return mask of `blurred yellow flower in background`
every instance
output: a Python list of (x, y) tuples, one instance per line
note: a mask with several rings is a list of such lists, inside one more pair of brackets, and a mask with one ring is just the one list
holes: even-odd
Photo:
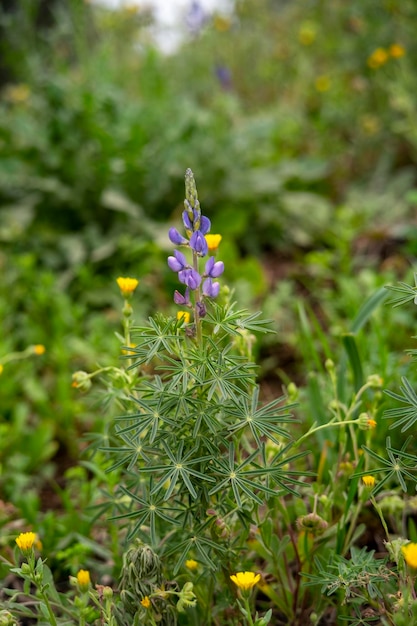
[(315, 87), (317, 91), (321, 92), (325, 92), (329, 90), (331, 86), (331, 80), (329, 76), (327, 75), (320, 75), (322, 76), (318, 76), (315, 80)]
[(311, 45), (316, 39), (317, 32), (315, 24), (311, 22), (306, 22), (302, 24), (298, 33), (298, 39), (301, 44), (305, 46)]
[(406, 52), (404, 47), (401, 44), (395, 43), (389, 47), (389, 53), (391, 57), (396, 58), (400, 58), (404, 56)]
[(372, 69), (377, 69), (383, 65), (388, 61), (389, 57), (388, 51), (381, 47), (375, 49), (373, 53), (369, 56), (367, 62), (368, 66)]

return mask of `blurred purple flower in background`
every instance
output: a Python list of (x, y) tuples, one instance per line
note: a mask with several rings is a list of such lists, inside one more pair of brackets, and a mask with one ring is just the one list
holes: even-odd
[(191, 3), (185, 19), (187, 27), (190, 33), (194, 35), (198, 35), (202, 29), (207, 19), (207, 16), (201, 4), (198, 0), (193, 0)]
[(215, 73), (219, 82), (221, 86), (224, 90), (232, 90), (232, 77), (230, 69), (224, 65), (216, 64), (215, 69)]

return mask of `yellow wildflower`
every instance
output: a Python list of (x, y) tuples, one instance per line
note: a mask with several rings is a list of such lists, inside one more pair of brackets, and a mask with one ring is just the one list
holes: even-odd
[(76, 576), (77, 580), (80, 590), (84, 592), (89, 590), (90, 585), (91, 581), (90, 576), (90, 574), (88, 570), (81, 570), (83, 569), (79, 570)]
[(209, 252), (213, 252), (216, 251), (221, 241), (222, 237), (220, 234), (206, 234), (205, 237), (208, 247)]
[(126, 277), (119, 277), (116, 281), (118, 285), (123, 296), (126, 297), (130, 296), (135, 290), (139, 283), (138, 279)]
[(15, 539), (16, 543), (21, 551), (25, 553), (31, 551), (33, 547), (34, 543), (36, 539), (36, 534), (32, 532), (25, 532), (27, 533), (22, 533)]
[(389, 47), (389, 53), (392, 58), (400, 58), (404, 56), (406, 52), (404, 47), (401, 44), (395, 43)]
[(257, 584), (260, 579), (260, 574), (254, 574), (256, 573), (245, 571), (247, 572), (238, 572), (235, 574), (230, 576), (230, 578), (237, 586), (239, 588), (243, 590), (249, 590), (253, 588)]
[(374, 429), (376, 427), (377, 423), (374, 419), (368, 419), (368, 425), (369, 429)]
[(198, 562), (193, 559), (189, 559), (185, 561), (185, 565), (188, 569), (192, 571), (197, 569), (198, 567)]
[(231, 29), (231, 20), (226, 17), (220, 15), (216, 15), (214, 18), (214, 28), (219, 32), (225, 32)]
[(329, 76), (325, 75), (320, 75), (322, 76), (318, 76), (315, 80), (315, 86), (316, 90), (320, 92), (324, 92), (329, 90), (331, 86), (331, 80)]
[(310, 22), (305, 22), (301, 27), (298, 34), (298, 39), (301, 44), (305, 46), (309, 46), (315, 41), (316, 37), (316, 28), (314, 24)]
[(371, 136), (376, 134), (380, 129), (380, 123), (377, 117), (370, 114), (368, 114), (361, 117), (360, 121), (363, 132), (367, 135)]
[(188, 324), (190, 321), (190, 313), (187, 311), (178, 311), (177, 314), (177, 320), (181, 320), (186, 324)]
[(145, 596), (140, 602), (143, 607), (147, 609), (150, 608), (151, 604), (151, 602), (148, 596)]
[(405, 560), (408, 565), (413, 568), (417, 568), (417, 543), (410, 542), (406, 545), (402, 547), (402, 551)]
[(1, 375), (4, 369), (4, 367), (1, 363), (0, 365), (0, 375)]
[(17, 84), (15, 85), (11, 85), (6, 88), (4, 94), (5, 100), (13, 104), (19, 104), (23, 103), (27, 101), (30, 95), (30, 89), (27, 85), (23, 84)]
[(37, 344), (33, 346), (33, 348), (34, 354), (38, 355), (42, 355), (45, 353), (46, 349), (44, 345), (40, 344)]
[(367, 487), (373, 487), (375, 484), (376, 480), (374, 476), (370, 475), (364, 475), (363, 477), (362, 475), (362, 480), (363, 484)]
[(372, 69), (376, 69), (380, 67), (385, 64), (388, 60), (389, 56), (388, 52), (383, 48), (379, 47), (370, 55), (367, 61), (368, 66)]

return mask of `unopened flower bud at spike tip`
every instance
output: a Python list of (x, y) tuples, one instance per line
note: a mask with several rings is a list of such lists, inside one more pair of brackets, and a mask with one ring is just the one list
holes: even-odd
[(192, 208), (196, 208), (196, 204), (198, 201), (198, 197), (196, 185), (193, 172), (190, 168), (187, 168), (185, 175), (185, 192), (186, 198), (190, 204)]

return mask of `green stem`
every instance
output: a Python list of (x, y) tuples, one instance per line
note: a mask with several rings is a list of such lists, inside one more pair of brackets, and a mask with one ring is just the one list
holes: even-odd
[[(198, 305), (201, 301), (201, 290), (199, 285), (195, 291), (194, 314), (194, 319), (196, 331), (196, 336), (197, 344), (201, 346), (202, 340), (202, 334), (201, 319), (199, 311)], [(198, 257), (197, 253), (193, 249), (193, 269), (197, 272), (199, 271), (198, 262)]]
[(377, 503), (374, 496), (370, 495), (370, 499), (374, 507), (377, 512), (380, 519), (382, 525), (386, 534), (388, 542), (390, 538), (387, 525), (384, 518), (382, 511), (380, 507)]
[(330, 422), (319, 426), (310, 428), (310, 430), (306, 432), (303, 436), (294, 443), (294, 447), (299, 447), (300, 443), (313, 434), (317, 432), (328, 428), (339, 427), (349, 425), (358, 424), (360, 420), (355, 418), (354, 420), (350, 420), (334, 422)]
[(57, 626), (57, 622), (53, 613), (52, 610), (49, 600), (46, 594), (43, 590), (42, 591), (41, 589), (40, 594), (46, 606), (48, 612), (50, 623), (53, 626)]
[(242, 598), (246, 612), (246, 621), (248, 625), (249, 626), (254, 626), (254, 624), (251, 613), (251, 609), (248, 595), (243, 590), (242, 597)]
[(39, 590), (39, 594), (45, 605), (49, 616), (49, 621), (52, 626), (58, 626), (50, 604), (49, 599), (45, 591), (45, 587), (42, 582), (42, 578), (39, 585), (38, 576), (35, 569), (35, 557), (32, 549), (32, 554), (28, 558), (28, 564), (30, 568), (30, 577), (35, 586)]

